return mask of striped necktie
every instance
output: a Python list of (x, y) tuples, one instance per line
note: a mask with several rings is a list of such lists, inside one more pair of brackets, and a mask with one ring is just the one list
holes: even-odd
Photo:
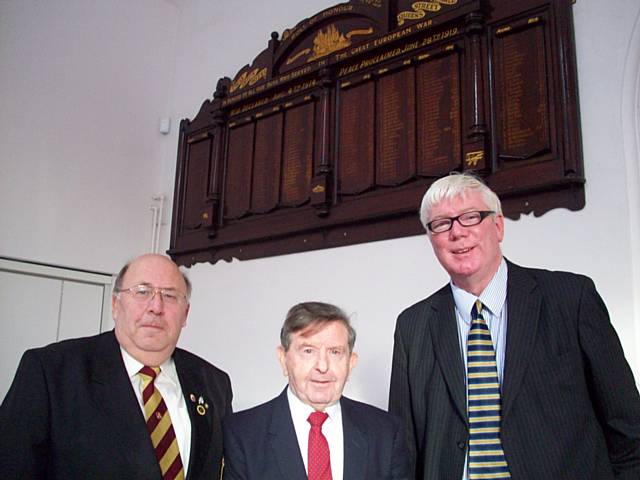
[(161, 471), (164, 480), (184, 480), (184, 472), (176, 437), (165, 402), (155, 385), (154, 381), (160, 371), (159, 367), (144, 366), (139, 372), (142, 382), (142, 396), (146, 423)]
[(501, 408), (500, 389), (496, 363), (495, 353), (489, 329), (482, 315), (483, 304), (478, 299), (471, 310), (471, 326), (468, 337), (467, 349), (468, 387), (468, 413), (470, 430), (469, 449), (468, 476), (469, 480), (480, 479), (502, 479), (511, 477), (500, 439)]

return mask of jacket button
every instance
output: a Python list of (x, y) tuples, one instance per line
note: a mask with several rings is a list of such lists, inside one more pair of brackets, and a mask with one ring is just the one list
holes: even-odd
[(462, 440), (458, 442), (457, 445), (459, 449), (464, 450), (466, 447), (466, 442)]

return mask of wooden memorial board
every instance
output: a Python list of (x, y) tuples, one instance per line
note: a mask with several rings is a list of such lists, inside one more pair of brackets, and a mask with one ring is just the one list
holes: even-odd
[(423, 233), (416, 214), (422, 195), (433, 181), (451, 171), (474, 170), (501, 196), (505, 214), (514, 219), (524, 212), (541, 215), (553, 208), (581, 209), (584, 205), (584, 179), (581, 147), (571, 0), (350, 0), (324, 10), (280, 34), (273, 32), (266, 48), (232, 78), (220, 78), (213, 98), (206, 100), (195, 118), (181, 121), (171, 238), (169, 254), (180, 264), (236, 258), (245, 259), (379, 240)]

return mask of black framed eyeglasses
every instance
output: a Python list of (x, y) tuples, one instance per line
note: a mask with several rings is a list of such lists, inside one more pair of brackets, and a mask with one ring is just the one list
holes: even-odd
[(180, 303), (187, 303), (186, 296), (177, 290), (170, 288), (160, 288), (151, 286), (149, 285), (141, 284), (126, 289), (122, 289), (115, 292), (119, 295), (121, 293), (126, 293), (130, 294), (134, 301), (142, 304), (144, 303), (148, 303), (154, 298), (156, 294), (159, 294), (164, 303), (173, 305)]
[(448, 217), (436, 219), (426, 224), (428, 229), (432, 233), (442, 233), (450, 230), (453, 226), (453, 222), (456, 221), (463, 227), (471, 227), (480, 224), (487, 216), (497, 213), (494, 211), (468, 211), (470, 212), (465, 212), (455, 217)]

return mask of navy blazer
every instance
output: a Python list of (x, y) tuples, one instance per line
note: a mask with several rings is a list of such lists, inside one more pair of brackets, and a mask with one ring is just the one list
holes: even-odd
[[(291, 416), (286, 387), (279, 396), (264, 404), (235, 414), (224, 421), (224, 480), (305, 480), (307, 476)], [(405, 433), (398, 419), (375, 407), (342, 397), (340, 401), (342, 414), (344, 442), (344, 480), (355, 480), (408, 479), (408, 454), (406, 450)]]
[[(111, 331), (92, 337), (70, 340), (27, 351), (23, 356), (12, 385), (0, 408), (0, 479), (114, 479), (159, 480), (161, 474), (142, 412), (127, 374), (115, 334)], [(228, 375), (197, 356), (177, 348), (173, 356), (191, 420), (191, 454), (188, 460), (188, 480), (219, 478), (222, 458), (221, 418), (231, 412), (231, 387)], [(196, 414), (196, 403), (190, 399), (191, 394), (204, 399), (209, 407), (204, 415)]]
[[(522, 268), (508, 261), (507, 304), (508, 323), (502, 393), (502, 416), (501, 435), (504, 450), (513, 479), (593, 480), (640, 479), (640, 397), (617, 336), (610, 322), (606, 308), (590, 279), (577, 274)], [(396, 328), (389, 402), (389, 409), (404, 419), (407, 430), (412, 467), (418, 480), (462, 479), (468, 436), (464, 365), (460, 350), (453, 297), (448, 285), (431, 296), (407, 309), (399, 316)]]

